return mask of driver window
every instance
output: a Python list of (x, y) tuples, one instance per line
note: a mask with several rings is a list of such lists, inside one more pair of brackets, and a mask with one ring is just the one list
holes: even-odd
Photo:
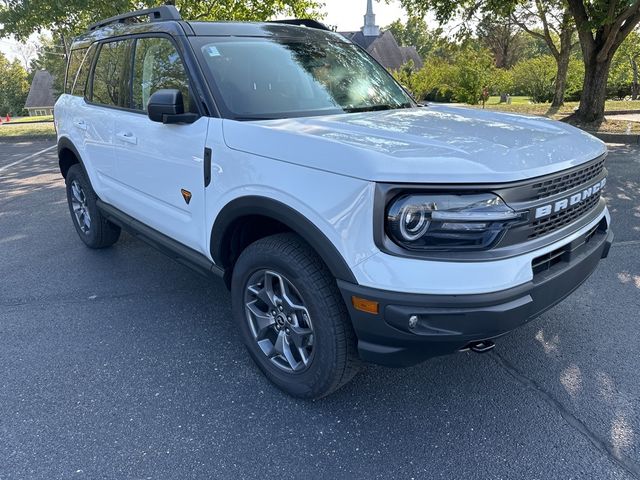
[(191, 102), (189, 92), (189, 82), (181, 59), (173, 43), (165, 38), (139, 38), (136, 42), (133, 77), (133, 109), (146, 111), (147, 106), (150, 96), (159, 89), (177, 89), (182, 92), (185, 103), (185, 112), (189, 112)]

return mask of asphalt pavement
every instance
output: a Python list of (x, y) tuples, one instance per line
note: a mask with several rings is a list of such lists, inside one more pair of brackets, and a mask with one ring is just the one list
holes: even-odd
[(0, 479), (181, 479), (236, 478), (465, 479), (640, 479), (640, 148), (611, 146), (607, 194), (615, 224), (616, 240), (609, 257), (576, 293), (541, 317), (502, 339), (491, 354), (462, 353), (432, 360), (416, 367), (401, 370), (370, 366), (351, 383), (328, 398), (312, 402), (291, 399), (272, 386), (255, 367), (242, 346), (231, 317), (229, 295), (221, 281), (207, 281), (126, 234), (111, 250), (91, 251), (83, 246), (72, 227), (54, 150), (28, 157), (53, 145), (50, 141), (0, 144)]

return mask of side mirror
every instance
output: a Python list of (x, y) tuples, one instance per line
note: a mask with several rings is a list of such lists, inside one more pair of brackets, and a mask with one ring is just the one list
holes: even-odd
[(153, 93), (149, 100), (147, 108), (148, 116), (150, 120), (166, 124), (189, 123), (193, 123), (198, 119), (198, 115), (191, 113), (184, 113), (184, 102), (182, 92), (177, 89), (162, 89)]

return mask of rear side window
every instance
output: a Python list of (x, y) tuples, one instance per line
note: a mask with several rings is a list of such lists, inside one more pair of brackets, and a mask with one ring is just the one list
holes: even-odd
[(64, 92), (70, 94), (75, 81), (79, 70), (83, 60), (87, 52), (87, 48), (79, 48), (81, 49), (76, 49), (71, 52), (70, 57), (67, 68), (67, 72), (66, 76)]
[(109, 106), (126, 107), (128, 102), (127, 99), (129, 87), (128, 76), (129, 57), (131, 40), (122, 40), (103, 44), (101, 45), (92, 78), (92, 91), (89, 98), (92, 102)]
[(136, 43), (132, 91), (133, 95), (132, 108), (139, 110), (146, 110), (150, 96), (159, 89), (177, 89), (182, 92), (185, 104), (185, 111), (190, 111), (189, 82), (183, 63), (177, 50), (172, 42), (166, 38), (147, 37), (138, 39)]

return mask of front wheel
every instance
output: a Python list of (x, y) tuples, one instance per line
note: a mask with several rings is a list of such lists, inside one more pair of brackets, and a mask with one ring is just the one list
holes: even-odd
[(294, 234), (279, 234), (259, 240), (248, 247), (241, 255), (233, 271), (232, 288), (233, 313), (250, 354), (265, 375), (280, 388), (292, 396), (303, 398), (317, 398), (330, 394), (352, 379), (359, 369), (355, 335), (345, 306), (333, 276), (320, 258), (301, 238)]

